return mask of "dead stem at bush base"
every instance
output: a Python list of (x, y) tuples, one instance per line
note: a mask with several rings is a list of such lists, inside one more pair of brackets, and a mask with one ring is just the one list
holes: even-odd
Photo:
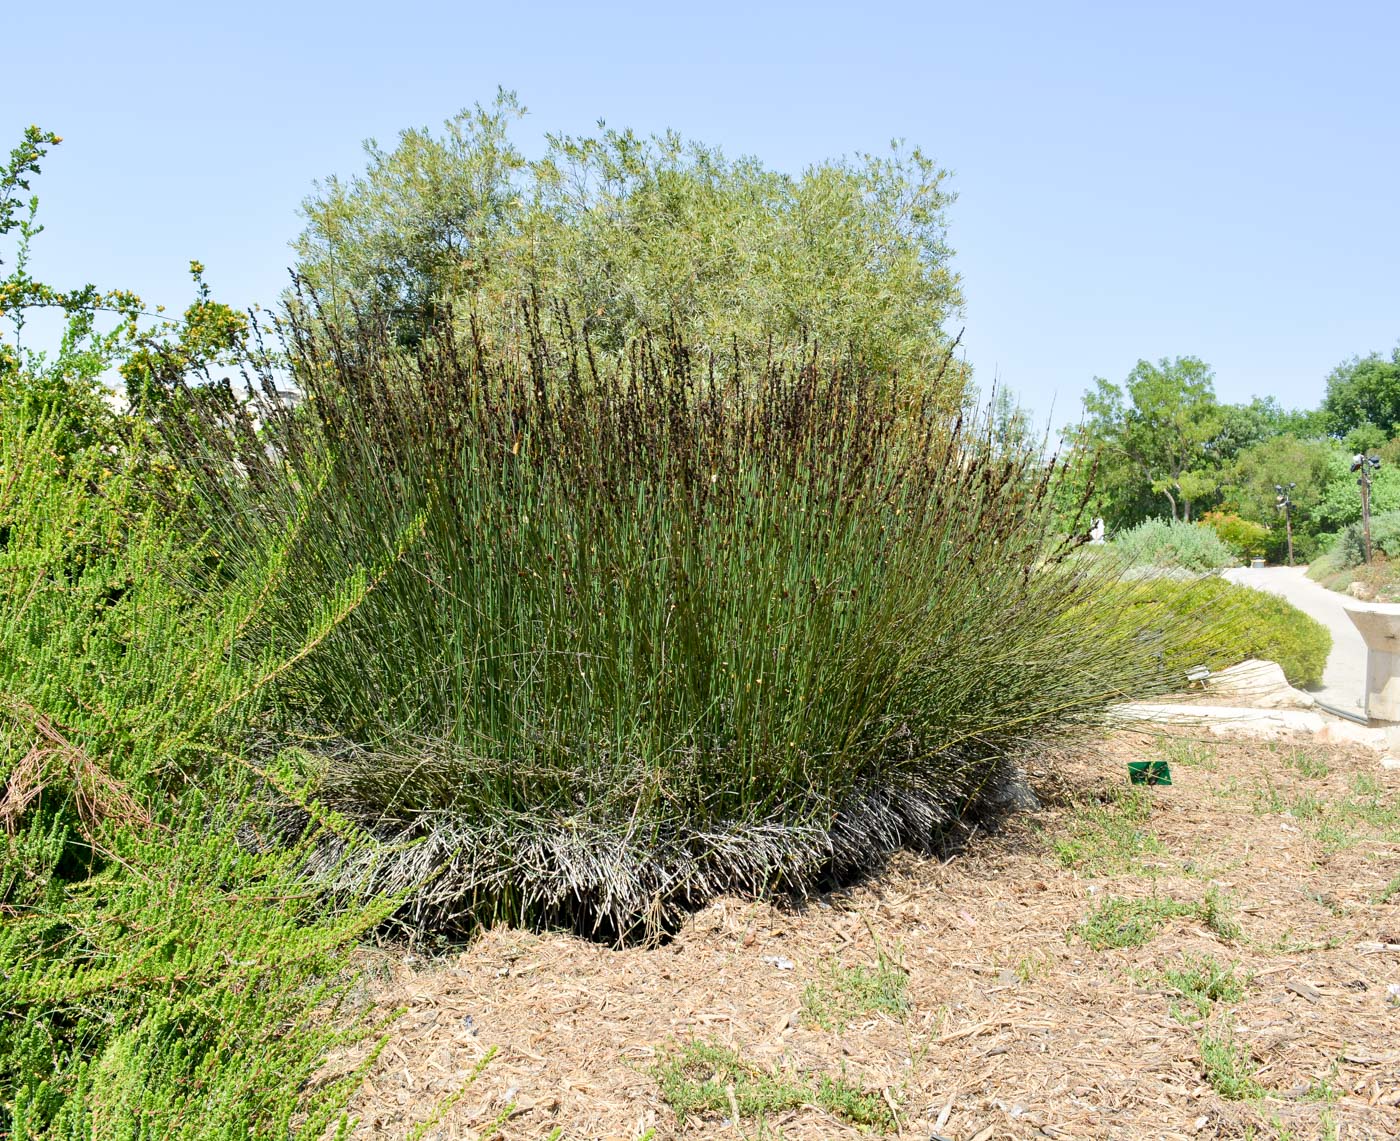
[[(383, 895), (408, 897), (395, 921), (413, 933), (463, 937), (498, 922), (526, 922), (537, 928), (562, 927), (609, 943), (649, 942), (673, 933), (690, 913), (720, 895), (807, 897), (811, 893), (880, 870), (897, 851), (944, 852), (957, 844), (975, 824), (995, 818), (1023, 787), (1016, 765), (1007, 759), (978, 769), (982, 787), (957, 789), (949, 783), (934, 791), (875, 789), (857, 795), (837, 812), (830, 826), (764, 821), (739, 823), (727, 828), (667, 835), (624, 820), (623, 826), (584, 819), (499, 814), (488, 823), (449, 812), (418, 814), (395, 827), (367, 821), (364, 841), (348, 845), (332, 837), (320, 849), (308, 871), (329, 894), (357, 900)], [(330, 796), (331, 806), (354, 820), (359, 803)], [(283, 812), (283, 831), (295, 829), (301, 814)]]

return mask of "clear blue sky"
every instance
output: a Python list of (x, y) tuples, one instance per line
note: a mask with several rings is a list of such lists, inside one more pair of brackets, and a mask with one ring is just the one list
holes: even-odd
[(187, 260), (203, 259), (216, 295), (233, 303), (272, 302), (284, 282), (300, 203), (316, 177), (359, 170), (364, 137), (390, 142), (403, 126), (435, 124), (506, 85), (531, 109), (519, 137), (528, 152), (545, 131), (587, 132), (598, 118), (647, 132), (668, 127), (793, 172), (819, 158), (880, 147), (896, 135), (921, 145), (955, 173), (950, 235), (967, 294), (965, 346), (983, 384), (995, 377), (1057, 426), (1077, 416), (1079, 396), (1095, 374), (1121, 380), (1138, 358), (1195, 353), (1214, 366), (1223, 399), (1270, 393), (1293, 407), (1317, 404), (1327, 371), (1350, 354), (1390, 349), (1400, 337), (1400, 3), (841, 4), (674, 4), (266, 3), (10, 3), (0, 16), (0, 125), (6, 150), (31, 121), (65, 136), (37, 184), (49, 230), (36, 246), (35, 274), (60, 286), (91, 280), (180, 308), (188, 299)]

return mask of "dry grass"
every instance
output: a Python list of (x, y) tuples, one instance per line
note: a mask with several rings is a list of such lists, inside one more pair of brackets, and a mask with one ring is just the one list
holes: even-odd
[[(823, 1089), (879, 1098), (901, 1137), (988, 1141), (992, 1138), (1400, 1137), (1400, 1009), (1387, 1002), (1387, 985), (1400, 982), (1400, 897), (1389, 891), (1400, 856), (1400, 773), (1380, 770), (1373, 753), (1311, 750), (1303, 763), (1295, 746), (1170, 744), (1175, 784), (1150, 790), (1150, 811), (1117, 813), (1157, 842), (1133, 847), (1130, 859), (1070, 866), (1063, 849), (1113, 821), (1128, 758), (1162, 754), (1160, 742), (1122, 734), (1076, 760), (1030, 775), (1047, 808), (1015, 819), (949, 861), (901, 856), (881, 877), (794, 908), (727, 898), (695, 915), (668, 945), (616, 951), (569, 936), (497, 928), (453, 956), (421, 961), (399, 949), (371, 953), (373, 983), (362, 1000), (406, 1009), (356, 1103), (360, 1137), (403, 1138), (463, 1082), (489, 1048), (499, 1051), (482, 1075), (422, 1138), (573, 1138), (842, 1137), (862, 1130)], [(734, 1108), (676, 1114), (657, 1077), (679, 1056), (699, 1083), (708, 1078), (695, 1042), (724, 1048), (714, 1057), (743, 1060), (745, 1105), (723, 1079), (714, 1086)], [(850, 1003), (829, 1030), (804, 1015), (804, 997), (856, 967), (876, 972), (896, 963), (907, 976), (900, 1003)], [(1163, 920), (1142, 944), (1094, 951), (1078, 929), (1109, 898), (1138, 902)], [(774, 1112), (753, 1112), (770, 1080)]]

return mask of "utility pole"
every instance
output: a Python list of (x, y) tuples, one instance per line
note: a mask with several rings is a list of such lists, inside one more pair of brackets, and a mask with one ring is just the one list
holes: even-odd
[(1293, 538), (1291, 528), (1291, 497), (1289, 493), (1296, 488), (1296, 483), (1289, 483), (1286, 488), (1282, 485), (1275, 485), (1276, 493), (1276, 506), (1284, 511), (1285, 516), (1287, 539), (1287, 560), (1290, 567), (1294, 565), (1294, 559)]
[(1358, 453), (1352, 458), (1351, 471), (1359, 473), (1357, 482), (1360, 487), (1365, 561), (1369, 565), (1372, 555), (1370, 524), (1370, 502), (1371, 472), (1380, 466), (1380, 457)]

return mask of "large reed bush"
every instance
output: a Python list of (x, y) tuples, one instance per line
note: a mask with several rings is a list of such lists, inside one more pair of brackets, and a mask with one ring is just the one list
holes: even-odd
[(352, 332), (292, 327), (288, 356), (307, 401), (294, 414), (265, 401), (260, 432), (231, 399), (172, 425), (170, 447), (198, 477), (203, 506), (193, 524), (217, 536), (225, 572), (260, 558), (269, 536), (297, 535), (267, 586), (269, 620), (248, 630), (250, 653), (293, 640), (339, 585), (358, 573), (369, 593), (283, 680), (274, 740), (296, 745), (321, 798), (377, 831), (384, 845), (327, 872), (336, 890), (414, 889), (406, 919), (449, 930), (494, 916), (577, 922), (619, 935), (663, 925), (679, 907), (726, 888), (804, 887), (829, 871), (869, 867), (899, 844), (930, 845), (961, 816), (1001, 797), (1014, 757), (1096, 716), (1107, 703), (1167, 682), (1164, 647), (1179, 635), (1147, 610), (1093, 605), (1108, 572), (1095, 562), (1058, 566), (1047, 522), (1054, 468), (1007, 450), (980, 428), (948, 423), (927, 397), (907, 402), (888, 378), (807, 350), (775, 351), (760, 372), (650, 341), (605, 360), (558, 315), (525, 308), (515, 340), (455, 342), (447, 322), (408, 356), (368, 317)]

